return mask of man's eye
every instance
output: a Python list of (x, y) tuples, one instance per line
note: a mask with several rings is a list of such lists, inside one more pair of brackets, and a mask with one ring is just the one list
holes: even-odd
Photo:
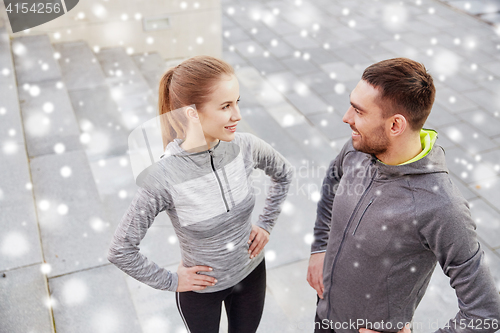
[(357, 114), (360, 114), (360, 111), (359, 110), (355, 108), (356, 109), (354, 109)]

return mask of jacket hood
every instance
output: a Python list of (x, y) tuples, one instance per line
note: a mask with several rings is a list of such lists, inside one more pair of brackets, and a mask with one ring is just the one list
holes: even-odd
[(400, 165), (387, 165), (381, 162), (374, 156), (371, 157), (375, 163), (375, 167), (379, 170), (379, 174), (377, 178), (382, 179), (388, 179), (400, 176), (422, 174), (440, 173), (443, 172), (447, 173), (449, 172), (446, 166), (445, 159), (445, 151), (440, 145), (434, 145), (428, 154), (424, 157), (412, 163)]

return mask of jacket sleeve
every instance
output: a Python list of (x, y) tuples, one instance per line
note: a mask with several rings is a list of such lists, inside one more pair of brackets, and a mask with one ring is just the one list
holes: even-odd
[[(139, 188), (129, 207), (120, 222), (116, 230), (110, 247), (108, 253), (108, 260), (124, 272), (137, 280), (157, 289), (163, 290), (176, 291), (178, 282), (177, 274), (160, 267), (155, 263), (151, 261), (139, 251), (139, 246), (141, 241), (145, 236), (147, 231), (154, 221), (155, 217), (170, 206), (169, 202), (164, 194), (159, 191), (160, 186), (159, 182), (155, 182), (155, 186), (151, 186), (153, 182), (151, 177), (148, 177), (147, 184)], [(167, 191), (164, 187), (163, 191)]]
[(250, 143), (254, 168), (258, 168), (264, 171), (266, 175), (270, 177), (272, 182), (269, 188), (263, 211), (255, 225), (257, 225), (270, 233), (281, 211), (281, 206), (285, 200), (294, 174), (294, 170), (292, 164), (288, 161), (270, 145), (261, 139), (250, 133), (245, 133), (244, 136)]
[(435, 218), (433, 222), (422, 228), (421, 233), (425, 243), (434, 253), (445, 274), (450, 278), (450, 285), (455, 289), (460, 310), (455, 317), (436, 332), (464, 332), (493, 332), (498, 330), (500, 323), (500, 296), (492, 276), (484, 260), (484, 253), (477, 239), (474, 222), (471, 217), (468, 203), (464, 199), (444, 205), (434, 212)]
[(314, 229), (314, 240), (311, 246), (311, 254), (318, 253), (326, 251), (331, 225), (333, 202), (336, 190), (343, 174), (342, 167), (344, 157), (351, 146), (351, 141), (349, 140), (344, 146), (341, 151), (337, 156), (330, 164), (322, 183), (320, 200), (317, 205), (316, 218)]

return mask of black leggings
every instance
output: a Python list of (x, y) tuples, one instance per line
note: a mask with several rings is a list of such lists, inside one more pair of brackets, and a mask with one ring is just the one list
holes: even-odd
[(261, 263), (245, 278), (240, 282), (234, 286), (227, 289), (216, 292), (208, 293), (199, 293), (191, 291), (185, 292), (176, 292), (176, 300), (178, 309), (187, 329), (188, 333), (219, 333), (222, 300), (224, 303), (228, 320), (228, 333), (255, 333), (259, 324), (263, 311), (266, 287), (266, 272), (264, 258)]

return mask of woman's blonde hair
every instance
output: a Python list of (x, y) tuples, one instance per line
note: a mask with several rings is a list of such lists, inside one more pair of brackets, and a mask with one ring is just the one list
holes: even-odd
[(176, 138), (184, 139), (186, 134), (187, 120), (183, 112), (170, 112), (170, 111), (194, 104), (198, 112), (202, 110), (203, 106), (209, 99), (217, 82), (225, 75), (229, 76), (235, 73), (231, 65), (222, 60), (209, 56), (202, 55), (190, 58), (175, 67), (170, 68), (162, 77), (160, 81), (159, 94), (159, 111), (162, 133), (162, 139), (164, 148)]

